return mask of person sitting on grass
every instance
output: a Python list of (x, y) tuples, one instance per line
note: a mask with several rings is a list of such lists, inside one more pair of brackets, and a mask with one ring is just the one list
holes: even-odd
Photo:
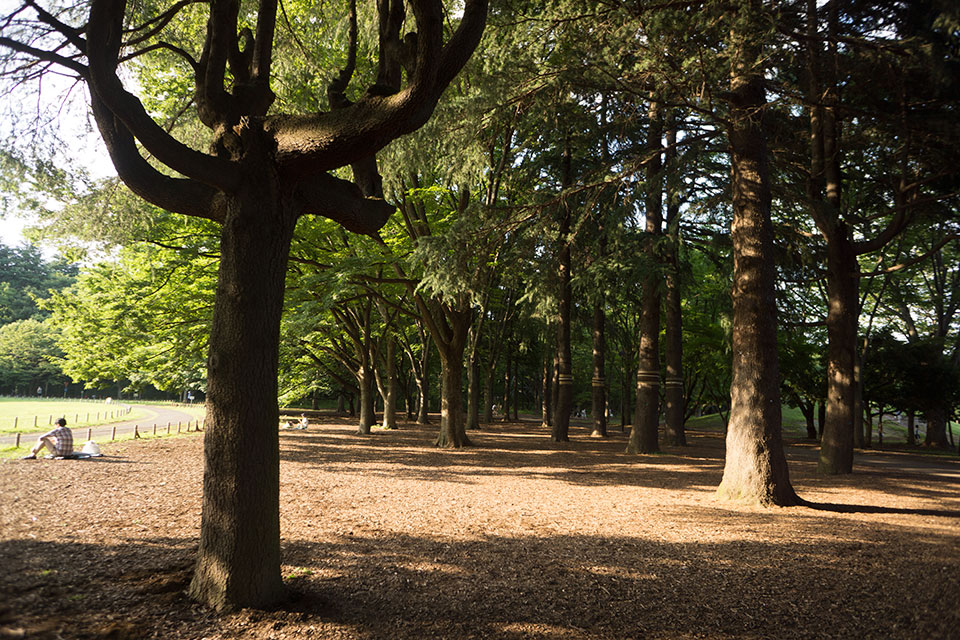
[(38, 453), (45, 447), (50, 450), (54, 456), (67, 456), (73, 454), (73, 435), (71, 430), (66, 426), (67, 422), (64, 418), (60, 418), (56, 421), (57, 427), (39, 437), (36, 444), (31, 451), (31, 454), (26, 456), (22, 459), (36, 459)]

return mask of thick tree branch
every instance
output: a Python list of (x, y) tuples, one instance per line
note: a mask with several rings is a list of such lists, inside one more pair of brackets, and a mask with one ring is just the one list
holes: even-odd
[[(89, 82), (91, 92), (100, 103), (99, 112), (103, 115), (112, 114), (158, 161), (177, 172), (226, 192), (234, 191), (241, 181), (239, 171), (229, 161), (204, 154), (181, 143), (171, 136), (151, 118), (137, 98), (125, 90), (116, 74), (117, 60), (119, 56), (122, 23), (126, 5), (125, 0), (92, 0), (87, 40), (100, 43), (94, 56), (88, 53), (90, 71)], [(108, 130), (115, 124), (107, 123)]]
[(106, 147), (120, 178), (135, 193), (155, 205), (177, 213), (220, 221), (215, 218), (216, 211), (213, 205), (217, 191), (207, 185), (190, 179), (173, 178), (160, 173), (145, 160), (138, 150), (134, 138), (94, 93), (92, 101), (93, 112)]
[(290, 177), (301, 177), (351, 164), (377, 151), (393, 140), (420, 127), (431, 115), (444, 89), (463, 66), (479, 42), (486, 20), (487, 0), (468, 0), (460, 24), (446, 46), (442, 45), (442, 9), (439, 3), (428, 0), (413, 0), (411, 4), (417, 25), (417, 41), (415, 70), (409, 85), (393, 95), (378, 95), (369, 92), (354, 105), (326, 113), (303, 116), (281, 115), (266, 118), (265, 127), (277, 140), (277, 159), (283, 172)]
[(301, 209), (305, 215), (320, 215), (333, 220), (352, 232), (367, 235), (373, 235), (383, 227), (389, 217), (394, 212), (395, 207), (382, 199), (365, 197), (357, 186), (350, 182), (324, 173), (300, 182), (295, 191), (295, 197), (300, 201)]

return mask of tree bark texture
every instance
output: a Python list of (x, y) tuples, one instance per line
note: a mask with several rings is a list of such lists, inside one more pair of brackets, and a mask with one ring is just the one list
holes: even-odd
[(591, 434), (594, 437), (607, 437), (607, 429), (606, 387), (605, 368), (605, 322), (604, 301), (601, 295), (593, 304), (593, 368), (592, 391), (592, 405), (591, 410), (593, 421), (593, 430)]
[(552, 439), (556, 442), (569, 442), (569, 426), (572, 409), (573, 391), (572, 359), (571, 352), (571, 315), (572, 293), (570, 266), (570, 248), (567, 236), (569, 232), (569, 212), (562, 217), (564, 221), (561, 225), (561, 245), (559, 265), (560, 287), (560, 294), (558, 302), (557, 329), (557, 399), (554, 411), (552, 430)]
[(730, 111), (728, 130), (732, 170), (733, 214), (731, 233), (734, 254), (731, 406), (727, 431), (725, 465), (717, 495), (727, 499), (785, 506), (797, 504), (798, 499), (790, 483), (782, 441), (777, 347), (774, 248), (770, 217), (771, 195), (765, 133), (762, 122), (766, 101), (760, 47), (744, 24), (759, 26), (761, 3), (757, 0), (738, 4), (746, 19), (736, 21), (742, 27), (731, 31), (731, 58)]
[(675, 120), (671, 115), (666, 133), (667, 149), (665, 153), (666, 178), (668, 199), (666, 224), (669, 238), (665, 286), (665, 366), (666, 370), (664, 398), (665, 402), (665, 435), (668, 441), (675, 446), (687, 446), (684, 426), (686, 411), (685, 393), (683, 372), (682, 301), (680, 285), (680, 203), (676, 184), (679, 179), (675, 147), (677, 140)]
[(396, 420), (397, 394), (396, 347), (396, 341), (393, 335), (389, 335), (386, 339), (386, 374), (387, 378), (386, 393), (384, 400), (384, 409), (382, 423), (383, 429), (397, 429), (397, 424)]
[(859, 269), (853, 247), (846, 237), (845, 228), (840, 228), (833, 242), (827, 243), (828, 261), (827, 285), (828, 303), (827, 318), (828, 352), (826, 415), (817, 472), (831, 475), (852, 473), (854, 452), (854, 416), (856, 409), (856, 383), (855, 376), (859, 307), (858, 285)]
[(296, 217), (284, 209), (276, 184), (260, 176), (236, 197), (224, 199), (225, 214), (221, 234), (221, 256), (208, 359), (207, 413), (205, 423), (202, 523), (197, 565), (190, 587), (191, 596), (218, 609), (262, 605), (279, 601), (284, 594), (280, 573), (279, 466), (277, 379), (279, 333), (287, 255)]
[(652, 267), (659, 262), (656, 244), (662, 232), (662, 207), (663, 203), (661, 150), (662, 124), (657, 103), (654, 99), (650, 105), (647, 148), (648, 156), (646, 179), (646, 254), (651, 267), (643, 282), (641, 301), (640, 336), (640, 347), (638, 357), (636, 404), (633, 427), (627, 449), (628, 453), (654, 453), (659, 451), (660, 381), (660, 350), (659, 343), (661, 298), (660, 287), (662, 280), (659, 270)]

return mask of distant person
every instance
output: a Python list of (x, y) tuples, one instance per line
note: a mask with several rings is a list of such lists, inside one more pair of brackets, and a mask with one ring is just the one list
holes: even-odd
[(308, 428), (309, 422), (307, 417), (306, 414), (302, 414), (301, 419), (299, 422), (299, 429), (304, 430)]
[(36, 459), (38, 453), (45, 447), (55, 456), (66, 456), (73, 453), (73, 435), (71, 430), (66, 426), (68, 422), (63, 418), (59, 418), (56, 422), (57, 426), (50, 431), (40, 436), (30, 455), (24, 456), (24, 459)]
[(43, 391), (41, 386), (38, 386), (37, 390), (36, 394), (37, 393), (38, 398), (42, 396), (42, 391)]

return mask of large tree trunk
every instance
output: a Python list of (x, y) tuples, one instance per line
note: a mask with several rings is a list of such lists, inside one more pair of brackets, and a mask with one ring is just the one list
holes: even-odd
[(942, 406), (928, 408), (925, 412), (925, 417), (927, 421), (927, 427), (925, 439), (925, 444), (929, 446), (946, 449), (951, 447), (947, 437), (947, 410)]
[(769, 172), (766, 155), (766, 135), (761, 122), (766, 103), (762, 65), (757, 64), (762, 54), (751, 27), (760, 28), (762, 7), (759, 0), (740, 3), (739, 32), (734, 30), (731, 45), (731, 70), (729, 136), (732, 172), (733, 216), (731, 227), (734, 261), (732, 297), (733, 302), (731, 407), (727, 431), (724, 473), (717, 494), (725, 498), (764, 504), (793, 505), (799, 501), (790, 483), (781, 437), (781, 413), (777, 349), (774, 248), (770, 216), (771, 196)]
[(592, 405), (591, 409), (593, 421), (593, 430), (591, 436), (596, 437), (607, 437), (606, 387), (605, 376), (605, 323), (604, 302), (601, 295), (593, 304), (593, 368), (592, 391)]
[(817, 472), (824, 474), (842, 474), (853, 473), (854, 423), (856, 407), (856, 391), (855, 368), (857, 348), (857, 322), (859, 310), (858, 287), (859, 272), (855, 253), (846, 233), (841, 230), (833, 240), (827, 244), (828, 260), (827, 288), (828, 298), (827, 328), (828, 338), (828, 351), (826, 415)]
[[(659, 451), (660, 379), (660, 359), (659, 342), (661, 297), (659, 272), (652, 268), (643, 281), (641, 304), (640, 337), (637, 377), (636, 406), (632, 431), (627, 449), (627, 453), (653, 453)], [(647, 175), (646, 221), (647, 243), (645, 252), (652, 265), (657, 259), (656, 243), (662, 231), (661, 147), (662, 126), (657, 104), (654, 100), (650, 106), (647, 148), (648, 152)]]
[(441, 410), (440, 431), (435, 446), (457, 448), (471, 445), (466, 433), (463, 413), (462, 394), (461, 388), (462, 378), (462, 351), (458, 354), (445, 354), (441, 349)]
[(222, 227), (218, 283), (209, 346), (204, 445), (204, 489), (198, 561), (190, 587), (190, 596), (219, 609), (261, 606), (280, 600), (284, 593), (280, 572), (279, 465), (277, 379), (279, 332), (288, 252), (296, 217), (283, 210), (282, 200), (263, 171), (244, 191), (226, 201), (227, 215)]

